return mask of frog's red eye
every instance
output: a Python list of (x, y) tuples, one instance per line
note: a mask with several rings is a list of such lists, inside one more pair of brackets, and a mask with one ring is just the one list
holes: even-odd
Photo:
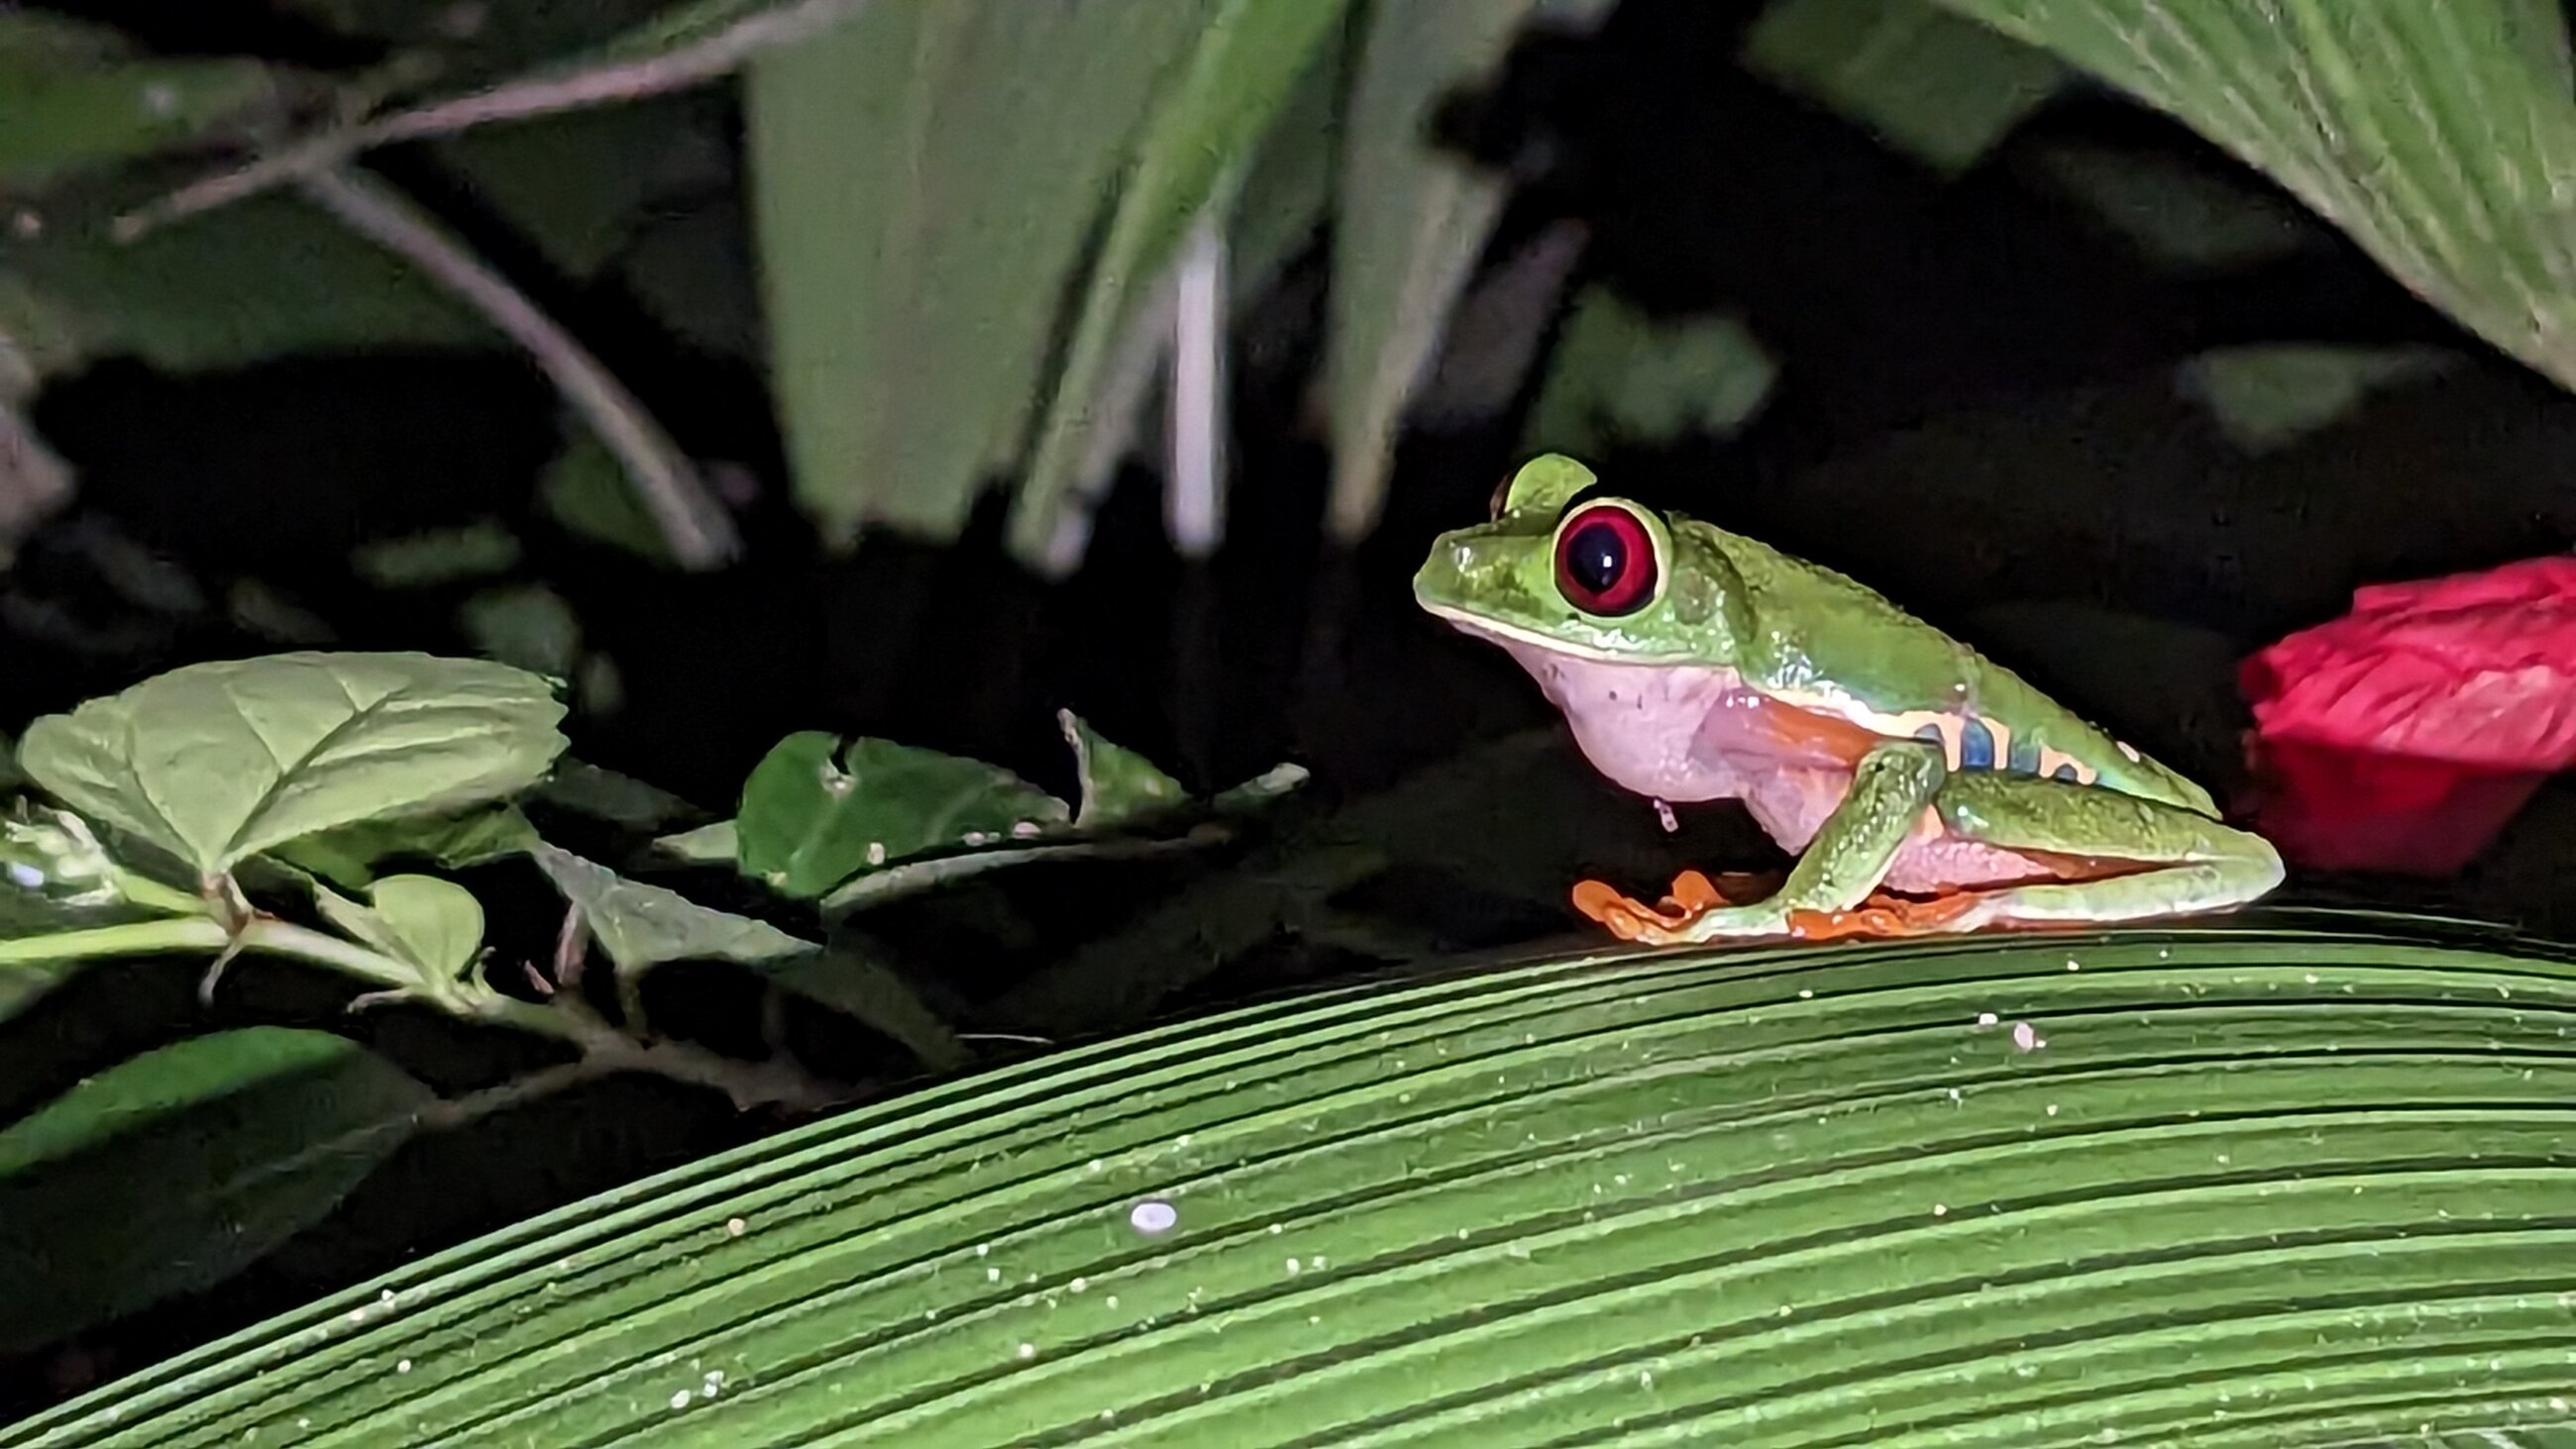
[(1637, 611), (1653, 599), (1659, 570), (1653, 542), (1641, 517), (1624, 506), (1605, 502), (1585, 508), (1560, 527), (1556, 548), (1556, 580), (1561, 593), (1578, 609), (1597, 616), (1619, 616)]

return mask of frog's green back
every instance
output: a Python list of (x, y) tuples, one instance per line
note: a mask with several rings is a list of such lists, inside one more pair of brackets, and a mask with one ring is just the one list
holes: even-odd
[(2093, 783), (2211, 815), (2218, 810), (2204, 789), (2070, 712), (2018, 676), (1845, 575), (1700, 521), (1671, 515), (1677, 548), (1711, 547), (1724, 556), (1742, 582), (1750, 631), (1738, 641), (1738, 667), (1748, 683), (1791, 703), (1830, 711), (1884, 734), (1943, 737), (1956, 768), (2007, 768)]

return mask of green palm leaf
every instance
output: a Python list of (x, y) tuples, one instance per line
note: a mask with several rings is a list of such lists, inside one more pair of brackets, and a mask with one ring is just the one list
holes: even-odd
[(2571, 94), (2569, 48), (2558, 6), (2546, 0), (1938, 0), (1941, 4), (2090, 71), (2181, 120), (2281, 184), (2347, 233), (2397, 279), (2504, 351), (2565, 386), (2576, 387), (2576, 247), (2571, 245), (2569, 188), (2576, 183), (2576, 94)]
[(1003, 1444), (2126, 1444), (2537, 1443), (2566, 1420), (2576, 1325), (2576, 960), (2522, 942), (2349, 914), (2310, 922), (1859, 947), (1571, 957), (1265, 1006), (1067, 1052), (846, 1114), (492, 1235), (1, 1432), (0, 1445)]

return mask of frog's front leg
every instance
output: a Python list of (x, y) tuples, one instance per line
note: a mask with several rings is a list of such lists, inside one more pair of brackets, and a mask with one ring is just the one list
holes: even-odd
[[(1576, 906), (1627, 940), (1673, 945), (1725, 937), (1784, 936), (1802, 939), (1963, 932), (1989, 927), (2076, 925), (2223, 910), (2259, 898), (2281, 883), (2284, 868), (2276, 849), (2259, 837), (2182, 807), (2072, 782), (1997, 773), (1946, 774), (1937, 755), (1902, 766), (1883, 762), (1908, 746), (1890, 744), (1864, 760), (1853, 787), (1776, 896), (1752, 905), (1720, 905), (1713, 899), (1677, 899), (1677, 916), (1651, 911), (1593, 882), (1577, 889)], [(2103, 875), (1964, 892), (1925, 901), (1869, 899), (1926, 802), (1952, 836), (1998, 848), (2113, 863)]]
[[(1574, 905), (1624, 939), (1658, 945), (1694, 943), (1713, 939), (1797, 935), (1803, 918), (1844, 916), (1868, 901), (1923, 814), (1950, 778), (1940, 751), (1926, 742), (1890, 741), (1876, 747), (1857, 764), (1852, 785), (1772, 896), (1752, 903), (1731, 903), (1696, 873), (1680, 878), (1664, 912), (1627, 898), (1606, 884), (1589, 880), (1575, 887)], [(1871, 907), (1884, 911), (1902, 903)]]

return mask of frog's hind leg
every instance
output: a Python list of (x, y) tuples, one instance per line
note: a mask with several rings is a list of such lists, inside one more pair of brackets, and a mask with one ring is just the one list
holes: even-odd
[(1946, 829), (1957, 838), (2040, 857), (2117, 858), (2118, 868), (2079, 878), (1971, 891), (1922, 902), (1869, 903), (1856, 909), (1790, 912), (1790, 933), (1805, 939), (2084, 925), (2236, 908), (2271, 891), (2285, 876), (2280, 855), (2266, 840), (2180, 806), (2052, 779), (1981, 773), (1949, 776), (1933, 803)]

